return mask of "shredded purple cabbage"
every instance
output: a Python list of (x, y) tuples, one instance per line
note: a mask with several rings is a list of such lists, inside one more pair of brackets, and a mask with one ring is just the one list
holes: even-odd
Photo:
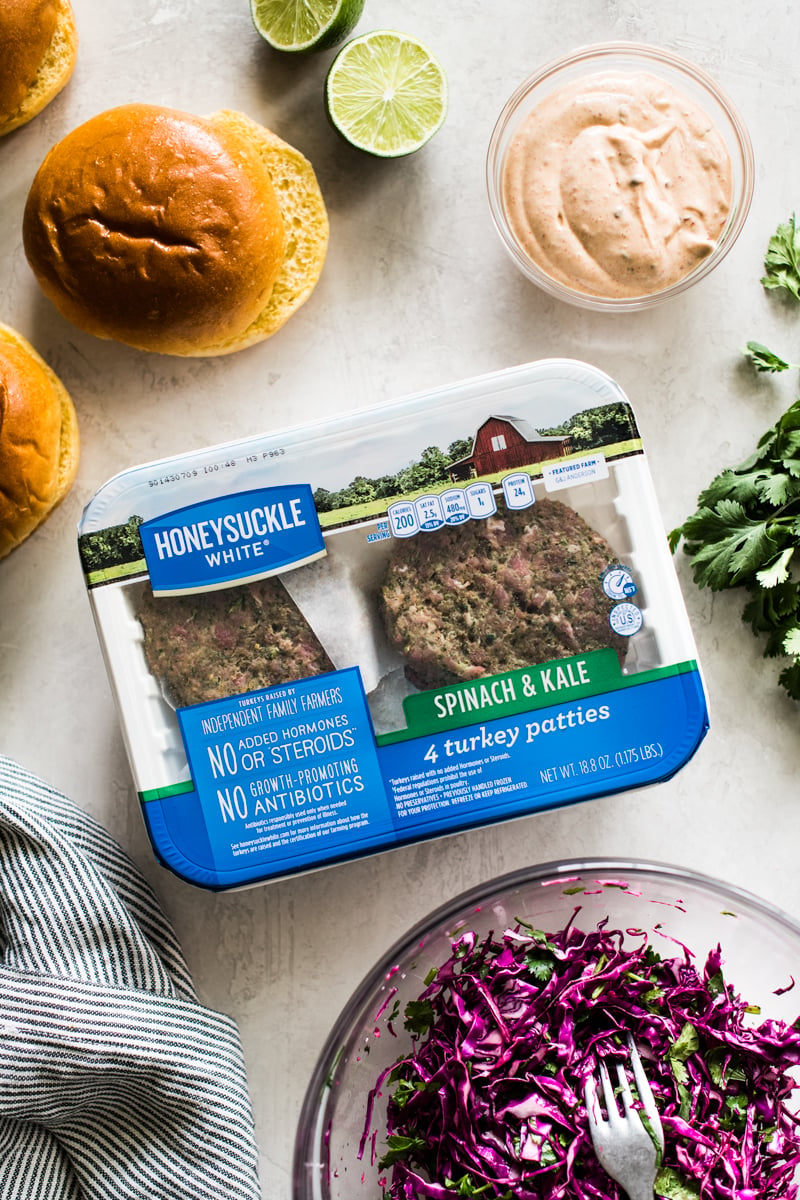
[[(599, 1165), (593, 1151), (583, 1099), (584, 1082), (599, 1061), (626, 1062), (628, 1031), (638, 1046), (661, 1116), (666, 1144), (656, 1183), (656, 1194), (674, 1200), (796, 1200), (795, 1172), (800, 1162), (800, 1129), (788, 1103), (796, 1085), (789, 1071), (800, 1061), (800, 1025), (767, 1019), (756, 1027), (745, 1020), (753, 1011), (723, 978), (720, 946), (708, 954), (701, 976), (684, 946), (672, 957), (660, 958), (644, 932), (609, 930), (603, 921), (592, 933), (582, 933), (572, 924), (551, 936), (523, 924), (480, 941), (474, 932), (464, 933), (419, 998), (405, 1007), (405, 1022), (412, 1035), (411, 1052), (382, 1074), (371, 1094), (361, 1153), (369, 1142), (385, 1174), (384, 1196), (392, 1200), (451, 1200), (457, 1196), (482, 1196), (490, 1200), (619, 1200), (625, 1196)], [(389, 1094), (386, 1127), (377, 1140), (371, 1125), (374, 1100), (384, 1087)]]

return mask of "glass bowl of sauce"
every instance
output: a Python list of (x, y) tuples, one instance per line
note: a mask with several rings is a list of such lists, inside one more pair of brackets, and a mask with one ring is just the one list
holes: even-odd
[(540, 69), (517, 88), (501, 112), (491, 137), (487, 157), (487, 183), (491, 214), (505, 247), (522, 272), (551, 296), (594, 311), (631, 311), (646, 308), (683, 292), (710, 272), (731, 249), (743, 226), (751, 203), (754, 180), (753, 152), (748, 132), (733, 103), (703, 69), (663, 49), (617, 41), (585, 47)]

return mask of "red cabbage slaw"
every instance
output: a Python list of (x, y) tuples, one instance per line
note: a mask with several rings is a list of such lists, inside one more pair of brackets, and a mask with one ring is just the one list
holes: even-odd
[[(675, 1200), (794, 1200), (799, 1190), (795, 1178), (800, 1160), (800, 1122), (789, 1102), (797, 1085), (790, 1071), (800, 1060), (800, 1021), (747, 1022), (755, 1012), (724, 978), (721, 947), (709, 952), (700, 974), (686, 946), (671, 957), (660, 957), (645, 931), (607, 929), (607, 919), (587, 934), (576, 928), (574, 919), (556, 934), (547, 934), (521, 922), (498, 938), (466, 932), (453, 941), (451, 958), (428, 975), (424, 992), (404, 1008), (405, 1027), (411, 1034), (411, 1050), (382, 1072), (370, 1094), (359, 1158), (369, 1144), (380, 1169), (386, 1200), (452, 1200), (457, 1196), (482, 1196), (489, 1200), (619, 1200), (625, 1195), (601, 1168), (593, 1151), (583, 1099), (584, 1082), (602, 1057), (608, 1063), (627, 1061), (627, 1033), (633, 1034), (652, 1086), (667, 1142), (656, 1180), (656, 1194)], [(385, 1087), (388, 1094), (385, 1130), (372, 1129), (374, 1103)]]

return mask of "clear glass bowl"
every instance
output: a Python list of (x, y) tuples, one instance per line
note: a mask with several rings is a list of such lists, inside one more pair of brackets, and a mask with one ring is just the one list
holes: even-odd
[[(788, 987), (800, 964), (800, 922), (740, 888), (670, 865), (609, 859), (550, 862), (497, 878), (460, 895), (417, 924), (378, 961), (353, 994), (334, 1025), (310, 1081), (299, 1120), (293, 1169), (292, 1200), (372, 1200), (381, 1195), (378, 1169), (370, 1164), (369, 1148), (360, 1160), (357, 1153), (367, 1117), (367, 1097), (383, 1067), (396, 1060), (409, 1045), (401, 1022), (394, 1022), (395, 1037), (387, 1026), (392, 1009), (420, 996), (428, 970), (448, 960), (453, 935), (473, 928), (479, 936), (497, 932), (521, 918), (550, 933), (562, 928), (580, 906), (576, 925), (589, 930), (606, 916), (614, 928), (655, 931), (654, 938), (675, 938), (694, 952), (702, 965), (709, 950), (721, 944), (726, 978), (745, 999), (761, 1006), (759, 1021), (769, 1017), (790, 1022), (796, 1018), (800, 1001), (795, 989), (776, 996), (775, 989)], [(371, 1127), (381, 1125), (382, 1115), (379, 1102), (373, 1112)]]
[[(518, 87), (502, 110), (492, 134), (487, 155), (486, 176), (491, 217), (509, 254), (520, 270), (548, 294), (569, 303), (598, 311), (632, 311), (647, 308), (680, 294), (709, 274), (730, 251), (743, 226), (751, 204), (754, 182), (753, 150), (747, 130), (733, 103), (706, 72), (685, 59), (661, 49), (635, 43), (615, 42), (588, 46), (542, 67)], [(731, 206), (726, 223), (713, 249), (692, 271), (670, 285), (638, 295), (618, 297), (597, 295), (553, 277), (529, 256), (511, 226), (504, 198), (504, 173), (509, 145), (531, 112), (551, 94), (586, 77), (600, 74), (623, 76), (644, 74), (658, 78), (692, 101), (707, 115), (725, 144), (731, 162), (732, 182)]]

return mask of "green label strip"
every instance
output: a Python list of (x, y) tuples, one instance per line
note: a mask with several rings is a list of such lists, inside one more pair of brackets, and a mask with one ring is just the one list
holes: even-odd
[(195, 785), (190, 781), (185, 781), (180, 783), (143, 791), (138, 793), (141, 802), (146, 803), (171, 797), (193, 791)]
[[(405, 741), (439, 732), (467, 727), (481, 720), (490, 720), (533, 711), (559, 703), (583, 699), (596, 695), (644, 685), (657, 680), (698, 671), (696, 660), (691, 660), (630, 675), (623, 675), (615, 652), (609, 648), (542, 664), (532, 667), (498, 674), (406, 697), (402, 703), (408, 728), (376, 736), (378, 746)], [(193, 791), (195, 786), (190, 780), (140, 792), (141, 803), (165, 799)]]
[(552, 661), (529, 668), (520, 669), (449, 686), (406, 697), (403, 704), (407, 728), (377, 736), (378, 745), (384, 745), (471, 725), (480, 720), (500, 718), (532, 711), (565, 701), (577, 700), (697, 670), (697, 663), (693, 660), (630, 675), (623, 675), (615, 652), (609, 648)]

